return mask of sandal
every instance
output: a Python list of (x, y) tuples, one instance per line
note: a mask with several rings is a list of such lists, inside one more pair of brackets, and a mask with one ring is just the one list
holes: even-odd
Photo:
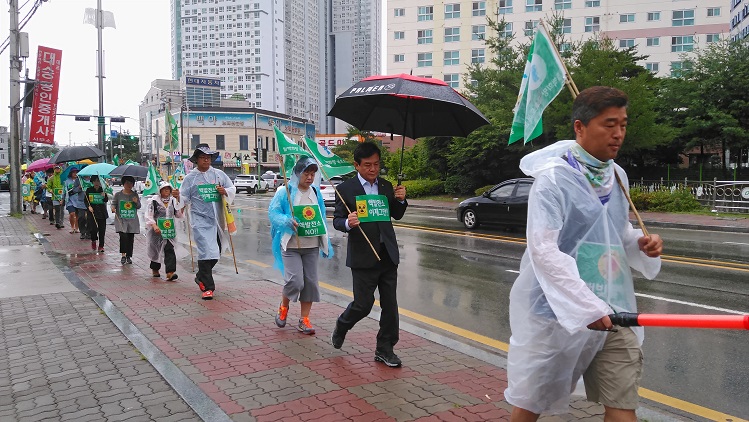
[(170, 273), (172, 274), (167, 274), (167, 281), (174, 281), (178, 279), (178, 275), (175, 273)]

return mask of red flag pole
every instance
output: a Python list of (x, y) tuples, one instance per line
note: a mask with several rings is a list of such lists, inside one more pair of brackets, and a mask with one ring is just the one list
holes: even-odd
[(749, 315), (699, 315), (677, 314), (648, 314), (626, 313), (619, 313), (610, 316), (612, 323), (621, 327), (640, 326), (668, 327), (675, 328), (697, 328), (720, 329), (728, 329), (749, 330)]

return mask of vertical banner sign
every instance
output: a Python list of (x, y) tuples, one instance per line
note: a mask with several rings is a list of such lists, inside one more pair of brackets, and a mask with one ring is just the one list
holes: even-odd
[(37, 59), (36, 78), (37, 82), (34, 91), (29, 142), (49, 144), (54, 144), (54, 136), (56, 117), (62, 51), (39, 45)]

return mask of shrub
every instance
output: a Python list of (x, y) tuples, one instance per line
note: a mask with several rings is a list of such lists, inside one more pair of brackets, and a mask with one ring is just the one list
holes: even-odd
[(496, 185), (488, 185), (479, 188), (475, 190), (475, 194), (476, 196), (480, 196), (495, 186)]
[(433, 180), (422, 179), (418, 180), (407, 180), (402, 182), (403, 186), (406, 188), (407, 196), (411, 198), (444, 194), (445, 193), (444, 182), (439, 180)]
[(638, 188), (633, 188), (630, 192), (631, 199), (638, 210), (646, 210), (660, 212), (686, 212), (700, 210), (702, 206), (687, 189), (677, 189), (673, 191), (667, 190), (660, 190), (652, 192), (648, 192)]
[(455, 194), (459, 194), (463, 195), (470, 194), (478, 187), (475, 177), (471, 177), (466, 175), (454, 175), (447, 178), (444, 183), (444, 188), (446, 193)]

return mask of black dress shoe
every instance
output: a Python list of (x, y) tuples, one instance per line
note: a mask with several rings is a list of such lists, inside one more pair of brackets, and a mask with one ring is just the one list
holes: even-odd
[(333, 331), (332, 335), (331, 336), (331, 344), (332, 344), (334, 348), (339, 349), (341, 348), (344, 342), (346, 334), (346, 331), (340, 330), (336, 326)]
[(123, 256), (121, 258), (121, 263), (122, 265), (126, 264), (126, 258), (127, 257)]
[(381, 362), (390, 367), (399, 367), (402, 365), (402, 361), (400, 359), (395, 353), (391, 352), (385, 352), (375, 351), (375, 361)]

